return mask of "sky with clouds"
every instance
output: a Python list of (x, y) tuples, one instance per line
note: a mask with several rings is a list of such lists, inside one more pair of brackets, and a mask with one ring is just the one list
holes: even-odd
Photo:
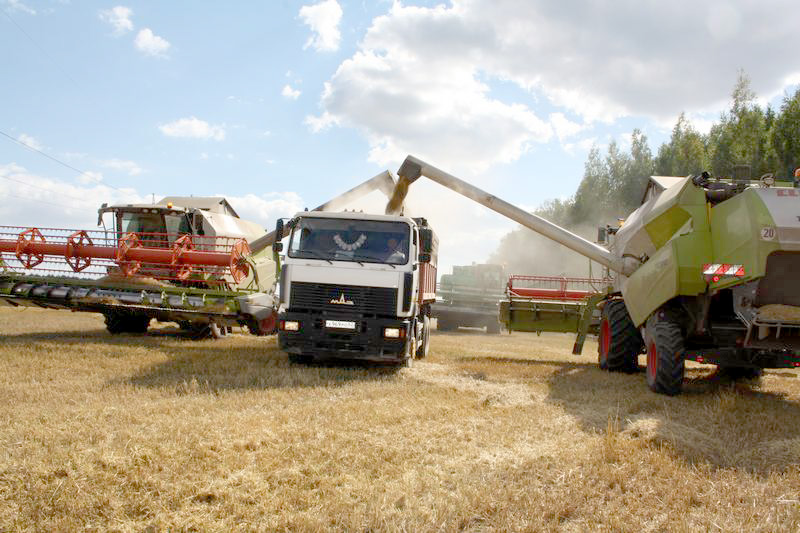
[[(0, 60), (2, 108), (0, 115), (0, 224), (93, 228), (100, 203), (146, 202), (167, 195), (225, 195), (242, 216), (272, 228), (276, 218), (319, 204), (385, 169), (395, 172), (409, 152), (522, 207), (532, 209), (548, 199), (571, 196), (580, 181), (589, 148), (616, 140), (624, 145), (634, 127), (644, 131), (654, 151), (665, 140), (681, 111), (702, 131), (726, 109), (739, 69), (744, 70), (761, 102), (775, 106), (800, 83), (797, 28), (800, 4), (790, 0), (555, 2), (523, 0), (382, 1), (372, 2), (338, 0), (229, 3), (113, 2), (54, 0), (0, 0)], [(408, 205), (412, 214), (428, 217), (441, 237), (441, 266), (485, 260), (514, 224), (435, 185), (420, 181), (411, 188)], [(384, 200), (377, 192), (353, 207), (382, 212)]]

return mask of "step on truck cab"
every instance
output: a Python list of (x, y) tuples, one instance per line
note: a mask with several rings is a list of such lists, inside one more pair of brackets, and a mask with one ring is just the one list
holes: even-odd
[(279, 347), (288, 353), (292, 362), (309, 362), (315, 359), (344, 359), (386, 362), (410, 365), (412, 359), (426, 356), (429, 343), (430, 306), (435, 300), (435, 288), (438, 240), (425, 219), (351, 212), (300, 212), (284, 226), (280, 220), (275, 231), (279, 234), (289, 231), (287, 248), (282, 251), (282, 243), (275, 244), (285, 255), (280, 278)]

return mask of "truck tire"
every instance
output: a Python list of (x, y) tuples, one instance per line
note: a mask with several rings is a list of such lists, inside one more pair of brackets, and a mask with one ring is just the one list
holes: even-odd
[(420, 359), (424, 358), (428, 355), (430, 338), (430, 319), (426, 314), (423, 318), (423, 329), (421, 342), (417, 349), (416, 357)]
[(115, 312), (104, 313), (106, 328), (111, 334), (130, 333), (137, 333), (141, 334), (146, 333), (150, 322), (150, 318), (146, 316), (128, 312), (115, 311)]
[(660, 309), (649, 318), (646, 325), (647, 343), (647, 381), (649, 388), (654, 392), (672, 396), (681, 393), (685, 367), (684, 346), (684, 336), (676, 314), (670, 310)]
[(631, 320), (623, 300), (609, 300), (603, 308), (600, 323), (598, 345), (598, 362), (601, 369), (613, 372), (635, 373), (638, 369), (638, 356), (643, 347), (641, 335)]
[(299, 365), (310, 365), (314, 360), (313, 356), (305, 354), (288, 354), (288, 359), (290, 364)]

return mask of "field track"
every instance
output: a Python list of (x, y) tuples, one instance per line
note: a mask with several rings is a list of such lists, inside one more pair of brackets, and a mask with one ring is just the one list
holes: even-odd
[(489, 336), (473, 331), (433, 335), (430, 356), (409, 369), (332, 366), (291, 366), (273, 339), (236, 334), (214, 342), (181, 339), (170, 325), (160, 325), (148, 336), (109, 336), (99, 315), (0, 307), (0, 530), (111, 531), (211, 530), (566, 531), (800, 531), (800, 380), (796, 371), (768, 371), (760, 383), (729, 383), (716, 378), (711, 367), (691, 366), (683, 395), (672, 398), (649, 393), (643, 375), (604, 374), (596, 366), (596, 343), (588, 340), (582, 357), (571, 356), (571, 336), (523, 334)]

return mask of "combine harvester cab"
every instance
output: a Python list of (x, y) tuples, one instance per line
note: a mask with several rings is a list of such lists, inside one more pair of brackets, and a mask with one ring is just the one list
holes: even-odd
[(441, 275), (436, 302), (432, 307), (432, 315), (437, 321), (437, 329), (441, 331), (453, 330), (459, 327), (486, 327), (486, 332), (492, 334), (500, 333), (499, 303), (504, 297), (506, 278), (504, 266), (495, 264), (471, 264), (473, 265), (453, 266), (453, 273)]
[(752, 182), (747, 175), (730, 179), (713, 179), (706, 174), (686, 177), (651, 177), (641, 206), (628, 217), (621, 228), (610, 229), (607, 248), (591, 242), (537, 216), (516, 207), (410, 155), (397, 173), (405, 188), (423, 175), (561, 244), (607, 268), (615, 280), (598, 304), (602, 310), (599, 330), (598, 359), (601, 368), (611, 371), (633, 371), (638, 369), (638, 355), (647, 354), (647, 382), (652, 391), (672, 396), (682, 390), (685, 359), (718, 365), (720, 371), (734, 377), (756, 377), (763, 368), (800, 368), (800, 286), (793, 275), (800, 267), (800, 192), (789, 184), (777, 187), (771, 174)]
[(269, 248), (253, 254), (248, 244), (266, 233), (257, 224), (240, 219), (224, 198), (183, 197), (166, 198), (157, 204), (103, 206), (99, 211), (98, 223), (106, 228), (98, 231), (0, 227), (0, 249), (3, 253), (3, 272), (0, 278), (0, 301), (10, 304), (103, 313), (110, 333), (144, 333), (152, 319), (175, 322), (198, 338), (223, 334), (230, 326), (247, 325), (252, 332), (262, 334), (273, 332), (275, 321), (274, 291), (277, 265)]

